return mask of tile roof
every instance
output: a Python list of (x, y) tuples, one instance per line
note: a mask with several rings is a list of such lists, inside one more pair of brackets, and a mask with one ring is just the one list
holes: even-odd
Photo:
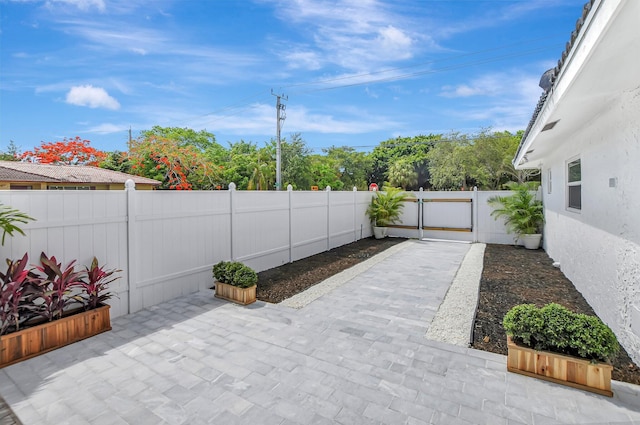
[(129, 179), (133, 180), (136, 184), (145, 184), (157, 186), (161, 184), (159, 181), (147, 178), (101, 168), (90, 166), (40, 164), (27, 162), (0, 161), (0, 181), (31, 182), (70, 183), (81, 183), (104, 184), (124, 183)]
[(548, 95), (553, 89), (557, 78), (564, 65), (567, 58), (574, 45), (575, 41), (583, 26), (587, 16), (591, 10), (596, 0), (589, 0), (583, 7), (582, 13), (576, 24), (575, 30), (571, 34), (570, 39), (566, 44), (565, 49), (562, 54), (555, 67), (546, 71), (541, 79), (541, 86), (544, 90), (537, 104), (531, 119), (523, 135), (518, 149), (514, 158), (517, 158), (523, 146), (525, 141), (529, 134), (546, 102)]

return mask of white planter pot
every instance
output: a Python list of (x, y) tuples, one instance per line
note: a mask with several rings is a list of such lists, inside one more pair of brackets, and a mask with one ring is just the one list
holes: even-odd
[(387, 236), (388, 228), (386, 227), (382, 227), (374, 226), (373, 229), (374, 237), (377, 239), (381, 239), (386, 237)]
[(540, 246), (541, 239), (542, 235), (540, 234), (524, 234), (519, 236), (519, 238), (522, 242), (525, 248), (534, 250), (539, 248)]

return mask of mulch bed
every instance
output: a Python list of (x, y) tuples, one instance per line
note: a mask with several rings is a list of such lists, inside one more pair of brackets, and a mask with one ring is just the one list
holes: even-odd
[(386, 238), (378, 240), (371, 238), (365, 238), (355, 242), (300, 260), (258, 273), (257, 298), (262, 301), (273, 303), (277, 303), (307, 289), (312, 286), (385, 250), (406, 240), (402, 238)]
[[(485, 251), (483, 272), (480, 285), (479, 302), (474, 329), (473, 348), (506, 355), (507, 351), (505, 332), (502, 326), (502, 319), (509, 309), (518, 304), (529, 303), (541, 306), (553, 302), (560, 304), (575, 312), (594, 315), (593, 309), (560, 270), (552, 265), (552, 261), (544, 250), (529, 250), (516, 246), (488, 244)], [(640, 369), (632, 361), (623, 349), (613, 361), (613, 379), (634, 384), (640, 384)]]

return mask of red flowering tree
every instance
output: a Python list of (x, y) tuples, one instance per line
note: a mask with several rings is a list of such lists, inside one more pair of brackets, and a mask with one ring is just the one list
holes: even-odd
[(77, 136), (73, 139), (64, 138), (63, 141), (51, 142), (42, 142), (40, 147), (37, 147), (30, 151), (26, 151), (19, 157), (24, 161), (46, 164), (83, 165), (97, 166), (107, 155), (106, 153), (98, 150), (90, 146), (90, 141), (81, 139)]
[(214, 187), (218, 178), (218, 168), (206, 160), (202, 150), (193, 145), (186, 145), (175, 139), (151, 134), (146, 134), (131, 142), (129, 152), (129, 159), (131, 163), (131, 173), (138, 175), (155, 179), (162, 182), (160, 189), (182, 190), (203, 189), (210, 189)]

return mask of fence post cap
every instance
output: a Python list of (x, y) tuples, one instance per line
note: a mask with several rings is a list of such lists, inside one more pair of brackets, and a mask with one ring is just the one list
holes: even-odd
[(125, 190), (135, 190), (135, 182), (131, 179), (127, 179), (125, 182)]
[(331, 191), (331, 187), (328, 185), (325, 190), (327, 191)]
[(287, 187), (287, 191), (289, 191), (289, 192), (293, 191), (293, 187), (290, 183)]
[(356, 186), (355, 185), (352, 189), (353, 192), (356, 192), (358, 190)]
[(234, 182), (230, 182), (228, 186), (228, 190), (233, 191), (237, 190), (236, 189), (236, 184)]

